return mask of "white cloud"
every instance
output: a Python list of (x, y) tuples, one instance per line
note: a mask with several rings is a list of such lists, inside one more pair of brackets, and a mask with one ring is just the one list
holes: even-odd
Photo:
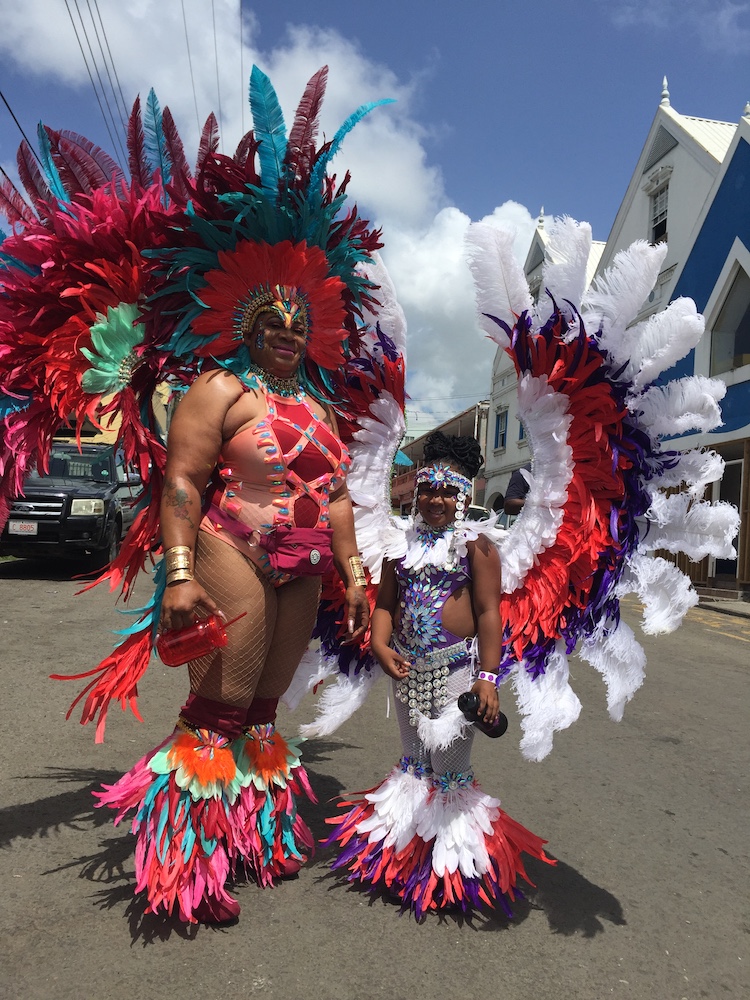
[(711, 51), (720, 51), (727, 55), (746, 55), (750, 41), (750, 4), (733, 2), (733, 0), (695, 0), (687, 4), (680, 0), (628, 0), (607, 5), (613, 23), (619, 27), (645, 27), (672, 32), (690, 30), (695, 36), (697, 44)]
[[(489, 393), (494, 347), (475, 326), (472, 284), (463, 256), (463, 237), (470, 219), (447, 201), (439, 166), (428, 162), (424, 144), (429, 131), (412, 111), (423, 79), (417, 76), (404, 82), (386, 65), (366, 58), (356, 45), (334, 31), (308, 27), (291, 29), (266, 52), (258, 49), (258, 17), (245, 8), (242, 59), (239, 46), (239, 0), (216, 0), (216, 40), (209, 5), (202, 0), (186, 0), (185, 8), (195, 91), (191, 82), (181, 4), (152, 0), (123, 0), (99, 5), (126, 102), (154, 87), (163, 106), (168, 103), (184, 139), (189, 160), (193, 159), (198, 137), (195, 103), (202, 122), (212, 108), (218, 115), (220, 90), (224, 151), (231, 154), (244, 129), (250, 128), (246, 80), (255, 61), (272, 79), (289, 123), (308, 78), (323, 64), (329, 64), (329, 84), (320, 127), (329, 138), (357, 105), (383, 97), (395, 98), (398, 103), (374, 110), (347, 138), (333, 168), (341, 176), (348, 167), (353, 175), (350, 194), (384, 231), (385, 258), (408, 318), (409, 386), (420, 426), (441, 421)], [(0, 0), (3, 28), (0, 51), (23, 71), (69, 86), (91, 86), (65, 6), (42, 0)], [(519, 257), (524, 258), (535, 224), (525, 207), (509, 201), (495, 209), (489, 220), (517, 226)], [(217, 86), (215, 45), (220, 55)]]

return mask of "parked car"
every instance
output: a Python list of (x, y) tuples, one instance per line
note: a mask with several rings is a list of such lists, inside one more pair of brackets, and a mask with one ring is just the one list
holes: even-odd
[(48, 475), (32, 472), (25, 481), (23, 494), (13, 500), (8, 520), (0, 538), (0, 555), (27, 558), (62, 557), (84, 558), (92, 568), (100, 568), (116, 556), (123, 536), (134, 520), (134, 503), (141, 483), (139, 475), (127, 471), (111, 445), (83, 443), (80, 452), (75, 442), (54, 441)]

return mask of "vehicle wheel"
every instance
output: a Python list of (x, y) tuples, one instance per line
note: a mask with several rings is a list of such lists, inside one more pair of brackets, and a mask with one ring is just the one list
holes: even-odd
[(102, 549), (95, 551), (90, 558), (91, 570), (100, 570), (106, 568), (116, 557), (120, 549), (121, 535), (121, 527), (119, 521), (116, 521), (107, 534), (105, 545)]

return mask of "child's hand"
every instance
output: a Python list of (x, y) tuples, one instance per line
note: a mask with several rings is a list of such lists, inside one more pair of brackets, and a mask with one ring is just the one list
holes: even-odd
[(498, 690), (496, 685), (490, 681), (482, 680), (477, 680), (471, 689), (472, 692), (476, 693), (479, 697), (480, 702), (478, 710), (479, 717), (484, 721), (490, 723), (494, 722), (500, 711)]
[(373, 648), (373, 652), (385, 673), (397, 680), (401, 680), (407, 676), (412, 665), (389, 646), (382, 648)]

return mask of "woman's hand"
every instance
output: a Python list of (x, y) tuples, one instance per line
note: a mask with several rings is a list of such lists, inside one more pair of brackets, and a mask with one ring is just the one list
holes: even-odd
[(350, 645), (359, 642), (366, 630), (369, 622), (370, 609), (366, 591), (364, 587), (350, 586), (346, 588), (345, 603), (347, 629), (346, 636), (341, 645)]
[(192, 580), (172, 584), (167, 586), (163, 597), (159, 627), (160, 632), (170, 629), (177, 629), (186, 627), (192, 624), (199, 609), (208, 615), (221, 613), (218, 607), (197, 580)]
[(406, 660), (392, 648), (388, 647), (372, 646), (372, 651), (385, 673), (396, 680), (402, 680), (407, 676), (411, 667), (410, 662)]
[(471, 691), (479, 696), (478, 716), (484, 721), (488, 723), (493, 723), (498, 716), (500, 711), (498, 690), (496, 685), (490, 681), (482, 680), (477, 680), (471, 689)]

